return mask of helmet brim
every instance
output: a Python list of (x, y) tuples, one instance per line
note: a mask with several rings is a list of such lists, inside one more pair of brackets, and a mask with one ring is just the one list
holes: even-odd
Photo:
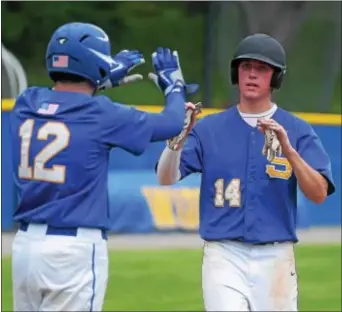
[(285, 68), (284, 66), (280, 64), (275, 62), (269, 58), (259, 54), (252, 53), (248, 54), (249, 53), (241, 55), (240, 55), (236, 57), (232, 60), (232, 63), (234, 63), (237, 61), (243, 60), (244, 59), (248, 59), (260, 61), (272, 66), (281, 70), (284, 70)]

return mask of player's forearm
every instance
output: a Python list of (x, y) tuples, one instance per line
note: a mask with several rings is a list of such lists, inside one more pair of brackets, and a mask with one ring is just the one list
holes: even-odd
[(293, 169), (294, 173), (296, 177), (301, 190), (307, 198), (316, 203), (322, 203), (326, 199), (327, 195), (328, 185), (326, 179), (318, 172), (305, 162), (297, 152), (297, 151), (293, 149), (286, 155), (289, 162)]
[(184, 91), (179, 92), (170, 92), (166, 97), (166, 106), (162, 112), (158, 114), (150, 114), (150, 120), (153, 130), (152, 137), (151, 141), (163, 141), (178, 135), (183, 129), (185, 116), (185, 97)]
[(158, 181), (160, 185), (172, 185), (176, 183), (180, 178), (180, 172), (179, 167), (180, 163), (181, 151), (174, 151), (170, 149), (166, 146), (160, 157), (157, 168), (157, 175)]

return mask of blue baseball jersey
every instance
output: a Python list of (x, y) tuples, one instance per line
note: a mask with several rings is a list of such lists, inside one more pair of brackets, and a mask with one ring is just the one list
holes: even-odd
[(14, 220), (35, 223), (42, 223), (57, 227), (83, 227), (105, 229), (109, 229), (109, 217), (107, 183), (109, 152), (113, 148), (118, 147), (137, 155), (141, 154), (147, 147), (152, 135), (152, 130), (148, 122), (148, 114), (115, 102), (104, 96), (91, 96), (81, 93), (56, 91), (46, 88), (31, 87), (22, 93), (17, 99), (11, 115), (11, 128), (14, 178), (18, 194), (19, 203), (14, 215)]
[[(297, 242), (296, 230), (297, 198), (297, 180), (287, 159), (282, 156), (269, 162), (262, 153), (264, 142), (264, 136), (258, 129), (247, 124), (240, 115), (237, 107), (233, 106), (225, 111), (217, 114), (208, 115), (198, 122), (190, 133), (182, 151), (180, 167), (182, 179), (192, 173), (201, 173), (200, 200), (200, 234), (203, 239), (209, 240), (237, 239), (250, 243), (263, 243), (289, 241)], [(283, 109), (278, 108), (272, 118), (286, 129), (291, 143), (306, 162), (324, 176), (328, 182), (328, 195), (332, 194), (335, 189), (332, 177), (330, 160), (315, 132), (309, 124)]]

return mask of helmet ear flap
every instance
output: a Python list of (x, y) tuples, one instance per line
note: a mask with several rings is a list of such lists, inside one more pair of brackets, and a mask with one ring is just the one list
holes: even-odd
[(231, 83), (234, 85), (238, 84), (238, 67), (236, 66), (231, 66)]
[(284, 78), (285, 72), (285, 70), (279, 70), (281, 71), (276, 70), (273, 74), (271, 80), (271, 88), (275, 89), (279, 89), (281, 86), (282, 82)]
[(234, 85), (238, 84), (238, 71), (240, 60), (234, 59), (231, 62), (230, 74), (231, 78), (231, 83)]

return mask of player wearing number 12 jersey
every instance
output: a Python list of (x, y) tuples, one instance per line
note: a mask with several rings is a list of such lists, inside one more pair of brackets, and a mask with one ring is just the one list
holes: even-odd
[[(108, 261), (106, 240), (110, 222), (107, 192), (108, 158), (111, 148), (121, 148), (137, 155), (142, 154), (150, 142), (164, 140), (180, 133), (183, 127), (185, 115), (185, 91), (189, 86), (184, 84), (177, 52), (159, 47), (152, 55), (155, 72), (153, 80), (164, 93), (166, 106), (160, 114), (151, 114), (114, 102), (97, 92), (110, 87), (117, 87), (125, 83), (142, 79), (140, 74), (127, 75), (133, 68), (144, 63), (142, 55), (137, 51), (124, 50), (111, 57), (109, 38), (106, 33), (94, 24), (72, 23), (61, 26), (53, 33), (47, 49), (46, 60), (49, 75), (54, 82), (54, 88), (31, 87), (26, 90), (18, 97), (11, 115), (11, 130), (14, 176), (19, 201), (14, 216), (20, 227), (14, 240), (12, 262), (14, 311), (101, 311), (108, 279)], [(193, 85), (192, 93), (198, 87)]]
[[(297, 184), (308, 199), (320, 203), (329, 195), (334, 192), (330, 161), (319, 139), (309, 124), (277, 106), (271, 99), (272, 89), (279, 89), (285, 72), (285, 53), (282, 46), (273, 38), (263, 34), (255, 34), (244, 39), (239, 45), (231, 65), (231, 79), (233, 84), (238, 84), (240, 93), (239, 104), (219, 113), (206, 116), (194, 126), (185, 142), (180, 140), (174, 149), (172, 144), (177, 138), (169, 141), (160, 158), (157, 167), (157, 173), (160, 184), (171, 185), (193, 173), (201, 173), (200, 202), (200, 234), (205, 242), (204, 247), (202, 273), (202, 285), (205, 311), (297, 311), (297, 282), (293, 246), (296, 242)], [(189, 131), (194, 123), (195, 118), (189, 126)]]

